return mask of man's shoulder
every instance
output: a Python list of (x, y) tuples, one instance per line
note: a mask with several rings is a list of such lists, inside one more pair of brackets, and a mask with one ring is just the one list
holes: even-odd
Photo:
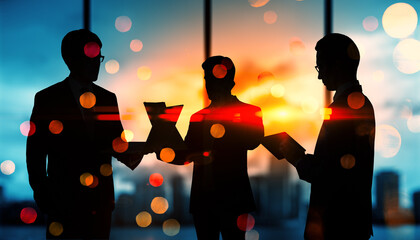
[(238, 111), (243, 112), (260, 112), (261, 110), (261, 108), (257, 106), (237, 100), (237, 101), (234, 106)]
[(362, 108), (366, 108), (373, 109), (373, 106), (371, 102), (367, 96), (361, 91), (350, 91), (338, 98), (338, 99), (333, 102), (333, 105), (336, 105), (342, 107), (346, 107), (357, 110), (358, 109)]
[(255, 109), (255, 110), (259, 110), (262, 109), (258, 106), (247, 103), (246, 103), (239, 101), (244, 108)]
[(199, 115), (206, 115), (211, 113), (211, 109), (209, 107), (205, 107), (207, 108), (204, 108), (194, 113), (192, 116)]
[(65, 80), (58, 82), (45, 88), (41, 90), (36, 93), (36, 96), (40, 97), (49, 96), (53, 94), (60, 94), (60, 93), (64, 88), (65, 90), (66, 85)]

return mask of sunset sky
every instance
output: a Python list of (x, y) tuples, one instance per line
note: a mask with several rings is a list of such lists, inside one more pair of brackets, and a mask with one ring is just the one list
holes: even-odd
[[(323, 0), (272, 0), (259, 7), (253, 7), (264, 1), (248, 0), (213, 0), (212, 43), (211, 55), (222, 55), (230, 57), (236, 65), (236, 85), (232, 92), (241, 100), (262, 107), (266, 135), (286, 131), (312, 153), (322, 121), (321, 111), (324, 104), (324, 88), (315, 71), (315, 44), (323, 35)], [(142, 102), (165, 101), (168, 106), (183, 104), (184, 108), (177, 125), (181, 135), (185, 136), (191, 114), (203, 108), (203, 72), (200, 65), (204, 60), (203, 2), (195, 0), (114, 1), (106, 0), (92, 0), (92, 15), (91, 30), (99, 36), (103, 43), (102, 53), (105, 57), (97, 84), (117, 94), (124, 127), (134, 133), (134, 141), (145, 141), (151, 127)], [(409, 207), (412, 192), (420, 189), (420, 163), (419, 159), (420, 127), (419, 102), (420, 39), (417, 13), (420, 9), (420, 1), (408, 1), (404, 4), (392, 5), (399, 1), (367, 0), (333, 1), (333, 31), (346, 34), (356, 42), (361, 52), (361, 60), (358, 77), (366, 95), (370, 98), (375, 108), (377, 127), (375, 173), (387, 169), (397, 170), (401, 177), (400, 184), (402, 204)], [(46, 0), (40, 1), (0, 0), (0, 163), (14, 164), (14, 171), (4, 170), (0, 174), (0, 182), (8, 199), (31, 199), (32, 193), (28, 183), (25, 159), (26, 137), (20, 132), (21, 124), (29, 120), (36, 92), (65, 78), (69, 73), (60, 55), (60, 46), (63, 36), (69, 31), (83, 27), (82, 1), (64, 1)], [(250, 175), (267, 173), (269, 153), (261, 147), (250, 154)], [(127, 170), (123, 169), (116, 163), (116, 190), (127, 191), (131, 188), (124, 179)], [(154, 155), (147, 155), (140, 166), (166, 172), (170, 166), (162, 165), (156, 161)], [(178, 169), (187, 175), (191, 173), (191, 168)]]

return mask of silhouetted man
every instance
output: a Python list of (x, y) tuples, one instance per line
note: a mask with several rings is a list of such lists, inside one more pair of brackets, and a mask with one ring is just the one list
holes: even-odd
[(63, 39), (61, 49), (62, 56), (70, 71), (70, 75), (65, 80), (55, 84), (37, 93), (31, 118), (33, 135), (29, 136), (27, 140), (27, 165), (30, 184), (34, 192), (34, 198), (40, 210), (48, 216), (47, 225), (47, 239), (109, 239), (111, 215), (115, 203), (111, 161), (112, 155), (133, 170), (140, 162), (143, 155), (139, 151), (128, 149), (128, 143), (121, 139), (123, 128), (120, 121), (116, 95), (93, 83), (97, 80), (100, 64), (103, 59), (100, 51), (102, 44), (96, 34), (84, 29), (69, 32)]
[(336, 91), (333, 103), (327, 108), (325, 119), (321, 128), (313, 155), (307, 154), (294, 164), (301, 179), (311, 183), (311, 196), (305, 231), (305, 239), (369, 239), (372, 234), (372, 215), (371, 192), (374, 156), (375, 117), (372, 105), (366, 96), (362, 94), (362, 89), (356, 77), (359, 60), (359, 52), (354, 42), (347, 36), (340, 34), (328, 34), (318, 42), (315, 48), (317, 52), (316, 60), (318, 76), (329, 91)]
[(245, 232), (238, 227), (238, 216), (246, 214), (255, 210), (255, 205), (247, 171), (247, 151), (256, 148), (260, 143), (264, 135), (264, 130), (262, 122), (261, 108), (244, 103), (231, 94), (231, 90), (234, 86), (235, 67), (231, 59), (221, 56), (209, 57), (202, 65), (205, 73), (205, 80), (206, 88), (211, 104), (191, 116), (189, 128), (185, 140), (188, 151), (176, 151), (176, 157), (172, 164), (186, 164), (190, 162), (194, 162), (193, 178), (192, 183), (190, 205), (190, 212), (192, 213), (198, 239), (219, 239), (220, 232), (224, 240), (231, 239), (245, 239)]

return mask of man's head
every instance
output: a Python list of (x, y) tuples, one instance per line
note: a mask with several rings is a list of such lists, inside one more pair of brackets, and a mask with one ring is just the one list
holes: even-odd
[(317, 52), (317, 58), (316, 62), (318, 69), (318, 79), (321, 79), (328, 90), (332, 91), (337, 89), (337, 87), (346, 82), (356, 80), (357, 70), (360, 59), (359, 51), (355, 43), (348, 37), (342, 34), (332, 33), (325, 36), (317, 42), (315, 49)]
[(217, 100), (225, 96), (231, 96), (231, 90), (235, 84), (234, 80), (235, 72), (235, 67), (231, 59), (227, 57), (221, 56), (212, 56), (207, 59), (202, 65), (203, 70), (204, 68), (206, 87), (207, 93), (210, 100)]
[(102, 59), (101, 52), (102, 43), (97, 35), (85, 29), (78, 30), (72, 31), (66, 34), (62, 41), (61, 50), (62, 57), (69, 69), (72, 75), (82, 78), (81, 80), (89, 82), (90, 81), (96, 81), (98, 76), (100, 63)]

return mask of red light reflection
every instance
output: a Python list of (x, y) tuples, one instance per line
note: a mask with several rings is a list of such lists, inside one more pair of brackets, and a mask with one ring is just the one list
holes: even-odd
[(252, 126), (258, 126), (262, 123), (259, 121), (261, 117), (261, 112), (258, 112), (256, 117), (253, 112), (249, 112), (248, 106), (241, 107), (236, 106), (226, 107), (212, 110), (208, 109), (205, 109), (195, 114), (191, 117), (190, 122), (213, 121), (222, 121), (239, 123), (246, 124)]
[(129, 147), (129, 143), (125, 142), (121, 137), (118, 137), (114, 139), (112, 143), (113, 148), (115, 152), (121, 153), (125, 152), (128, 148)]
[(227, 67), (225, 65), (221, 64), (216, 64), (218, 65), (215, 65), (212, 72), (215, 77), (221, 79), (225, 77), (227, 73)]
[(120, 115), (118, 114), (98, 114), (97, 117), (98, 120), (103, 121), (120, 121)]
[(90, 188), (94, 188), (98, 186), (99, 182), (99, 180), (97, 176), (93, 175), (92, 176), (92, 183), (89, 185), (87, 186)]
[(249, 231), (253, 228), (255, 224), (255, 220), (253, 216), (250, 214), (245, 213), (245, 214), (240, 215), (237, 219), (237, 225), (240, 230), (245, 231)]
[[(175, 106), (173, 107), (167, 108), (163, 114), (159, 114), (158, 117), (159, 118), (169, 122), (177, 122), (180, 114), (182, 110), (183, 107), (181, 106)], [(149, 115), (149, 117), (152, 117), (152, 115)]]
[(49, 129), (51, 133), (55, 134), (59, 134), (61, 133), (63, 129), (63, 125), (61, 121), (57, 120), (52, 120), (49, 125)]
[(31, 121), (24, 121), (20, 126), (20, 130), (22, 135), (27, 136), (31, 136), (35, 133), (36, 129), (36, 125)]
[(158, 187), (162, 185), (164, 180), (163, 176), (161, 174), (157, 173), (154, 173), (150, 175), (149, 180), (150, 184), (154, 187)]
[(23, 222), (27, 224), (31, 224), (31, 223), (35, 222), (35, 221), (37, 217), (37, 211), (30, 207), (26, 207), (21, 210), (20, 217), (22, 221)]
[(88, 42), (84, 47), (84, 52), (86, 56), (90, 58), (94, 58), (98, 56), (100, 52), (100, 48), (98, 44), (95, 42)]

